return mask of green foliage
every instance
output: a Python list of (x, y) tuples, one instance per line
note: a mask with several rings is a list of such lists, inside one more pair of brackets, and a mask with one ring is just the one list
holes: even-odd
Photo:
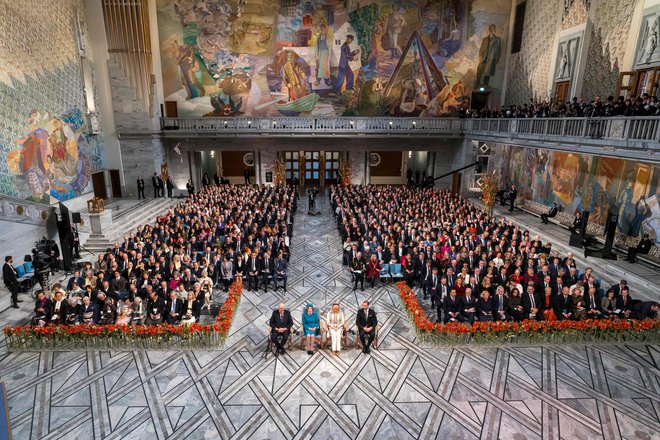
[(374, 3), (367, 6), (352, 11), (349, 15), (349, 19), (350, 23), (355, 30), (357, 35), (356, 36), (360, 43), (361, 51), (361, 60), (363, 64), (367, 63), (371, 50), (371, 42), (375, 25), (379, 15), (379, 6)]

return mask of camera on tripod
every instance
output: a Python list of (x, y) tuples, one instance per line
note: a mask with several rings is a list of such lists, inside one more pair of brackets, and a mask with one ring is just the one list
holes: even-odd
[(31, 250), (33, 265), (36, 273), (45, 272), (55, 272), (59, 267), (58, 260), (60, 253), (56, 242), (45, 237), (40, 240), (35, 243), (35, 247)]

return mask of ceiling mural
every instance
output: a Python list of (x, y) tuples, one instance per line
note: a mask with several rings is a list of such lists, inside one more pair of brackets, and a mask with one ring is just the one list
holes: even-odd
[(467, 105), (473, 90), (490, 93), (498, 100), (502, 86), (511, 3), (506, 0), (427, 0), (403, 1), (377, 0), (369, 3), (350, 0), (158, 0), (158, 21), (165, 96), (166, 101), (177, 101), (179, 117), (274, 116), (314, 115), (319, 116), (442, 116), (455, 114), (461, 106)]

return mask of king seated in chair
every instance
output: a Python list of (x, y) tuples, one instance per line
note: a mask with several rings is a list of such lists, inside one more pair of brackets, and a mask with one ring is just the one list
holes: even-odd
[(285, 353), (285, 344), (290, 336), (291, 328), (293, 325), (293, 321), (290, 312), (286, 310), (284, 304), (282, 303), (278, 305), (278, 310), (273, 311), (269, 324), (271, 328), (271, 339), (276, 347), (276, 355)]

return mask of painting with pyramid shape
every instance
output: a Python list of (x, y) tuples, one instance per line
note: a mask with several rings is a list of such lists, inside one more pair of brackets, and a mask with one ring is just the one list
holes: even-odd
[(472, 91), (486, 81), (493, 107), (499, 105), (504, 73), (504, 58), (502, 48), (506, 48), (511, 7), (509, 0), (375, 0), (368, 2), (351, 0), (157, 0), (158, 22), (165, 101), (176, 101), (179, 117), (278, 116), (420, 116), (425, 117), (454, 116), (468, 104)]
[(394, 116), (417, 116), (428, 107), (430, 101), (438, 97), (445, 88), (447, 82), (435, 63), (417, 31), (413, 32), (384, 90), (383, 94), (388, 106), (388, 113)]

